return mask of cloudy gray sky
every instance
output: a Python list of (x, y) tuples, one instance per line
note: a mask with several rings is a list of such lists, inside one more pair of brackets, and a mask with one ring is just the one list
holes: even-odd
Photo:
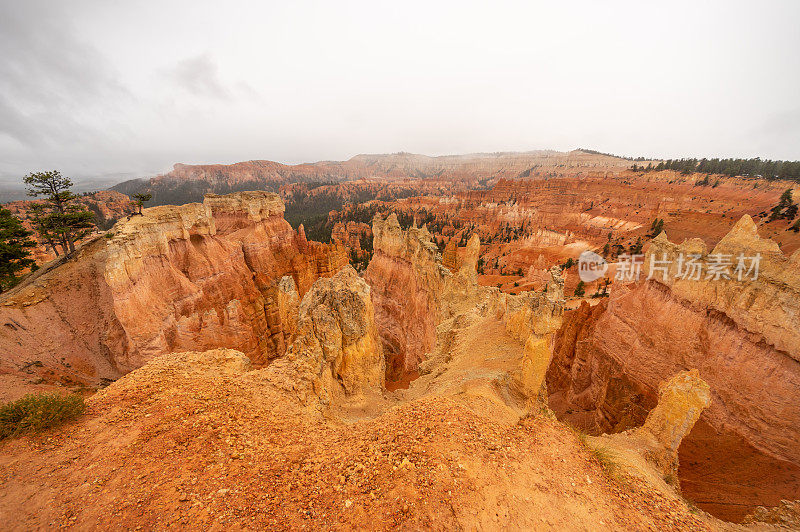
[(466, 2), (293, 1), (247, 2), (74, 0), (69, 2), (0, 1), (0, 184), (15, 181), (26, 172), (54, 168), (78, 178), (118, 180), (163, 172), (176, 162), (194, 163), (270, 159), (287, 163), (346, 158), (358, 153), (406, 151), (430, 154), (585, 147), (627, 155), (668, 156), (756, 156), (800, 160), (800, 3), (793, 0), (651, 2)]

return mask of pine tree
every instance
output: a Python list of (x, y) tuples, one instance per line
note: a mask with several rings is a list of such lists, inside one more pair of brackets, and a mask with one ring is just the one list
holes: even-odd
[(36, 244), (30, 237), (32, 233), (23, 227), (22, 223), (7, 209), (0, 208), (0, 292), (14, 286), (18, 281), (17, 274), (26, 268), (35, 266), (35, 262), (31, 257), (31, 250)]
[(664, 224), (664, 219), (655, 218), (652, 223), (650, 230), (647, 236), (652, 238), (656, 236), (662, 232)]
[(574, 294), (575, 296), (582, 297), (585, 295), (585, 285), (584, 281), (579, 281), (575, 289)]
[(44, 197), (45, 202), (40, 211), (33, 216), (39, 216), (33, 225), (41, 238), (53, 246), (58, 242), (64, 254), (75, 251), (75, 242), (88, 235), (94, 226), (93, 220), (94, 216), (86, 207), (75, 202), (76, 196), (69, 190), (73, 183), (69, 178), (64, 177), (57, 171), (31, 173), (23, 178), (28, 188), (28, 195), (34, 197)]
[(60, 242), (60, 238), (53, 226), (53, 219), (49, 217), (43, 204), (37, 203), (33, 203), (29, 208), (27, 213), (30, 219), (33, 228), (39, 238), (40, 242), (49, 246), (57, 258), (60, 254), (58, 246)]
[(138, 208), (138, 215), (142, 215), (143, 204), (148, 201), (152, 200), (152, 194), (148, 193), (137, 193), (133, 195), (136, 204)]
[(790, 220), (793, 219), (797, 212), (797, 207), (792, 198), (792, 189), (787, 189), (782, 194), (777, 205), (771, 209), (771, 214), (768, 220), (770, 222), (782, 217)]

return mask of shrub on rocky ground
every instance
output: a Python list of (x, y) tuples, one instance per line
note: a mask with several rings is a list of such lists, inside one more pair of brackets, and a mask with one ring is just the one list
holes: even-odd
[(68, 395), (53, 394), (30, 394), (20, 399), (0, 406), (0, 440), (28, 432), (39, 432), (59, 425), (67, 421), (75, 418), (83, 412), (85, 407), (83, 397), (74, 394)]

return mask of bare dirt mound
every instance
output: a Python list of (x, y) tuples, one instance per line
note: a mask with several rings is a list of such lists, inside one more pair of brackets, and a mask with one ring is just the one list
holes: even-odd
[(77, 423), (48, 434), (0, 443), (0, 519), (10, 529), (52, 528), (59, 525), (86, 528), (162, 528), (171, 524), (199, 528), (340, 529), (429, 528), (497, 528), (508, 522), (527, 529), (702, 529), (706, 526), (687, 507), (640, 483), (623, 486), (609, 479), (576, 434), (549, 416), (534, 416), (512, 424), (489, 419), (454, 397), (435, 395), (400, 404), (387, 394), (381, 414), (349, 422), (325, 416), (298, 403), (272, 385), (267, 369), (247, 372), (247, 359), (234, 350), (166, 355), (129, 374), (90, 399), (88, 412)]

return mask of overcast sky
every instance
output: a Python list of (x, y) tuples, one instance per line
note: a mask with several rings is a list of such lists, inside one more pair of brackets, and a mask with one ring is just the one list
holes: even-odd
[(195, 163), (269, 159), (288, 163), (348, 158), (355, 154), (406, 151), (429, 154), (586, 147), (633, 156), (756, 156), (800, 160), (800, 1), (782, 1), (598, 2), (491, 2), (335, 1), (226, 2), (182, 1), (137, 2), (112, 0), (56, 2), (0, 0), (0, 179), (7, 182), (33, 170), (56, 169), (76, 177), (136, 178), (169, 170), (174, 162)]

